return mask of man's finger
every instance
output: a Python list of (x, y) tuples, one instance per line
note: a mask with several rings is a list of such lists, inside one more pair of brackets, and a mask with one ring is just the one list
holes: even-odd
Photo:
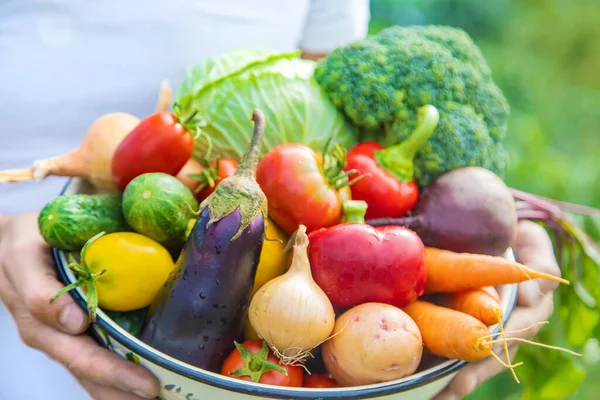
[[(471, 393), (481, 384), (492, 377), (505, 370), (505, 367), (492, 357), (489, 357), (484, 360), (477, 363), (469, 364), (461, 370), (446, 388), (433, 399), (436, 400), (451, 400), (460, 399)], [(547, 320), (553, 312), (552, 294), (550, 293), (543, 297), (537, 306), (533, 308), (518, 307), (509, 318), (509, 322), (505, 328), (507, 332), (520, 330), (531, 327), (524, 331), (507, 335), (508, 337), (525, 339), (530, 340), (540, 331), (541, 325), (532, 326), (534, 323)], [(513, 360), (518, 348), (521, 343), (509, 340), (508, 344), (510, 359)], [(494, 351), (504, 362), (506, 357), (503, 350), (502, 343), (497, 343), (494, 347)], [(515, 371), (518, 373), (518, 367)], [(496, 338), (500, 339), (500, 335)]]
[(143, 367), (126, 360), (101, 347), (89, 337), (84, 335), (78, 336), (72, 336), (43, 325), (28, 314), (29, 318), (23, 315), (15, 316), (20, 331), (26, 343), (40, 350), (64, 366), (77, 378), (96, 383), (103, 386), (115, 387), (129, 393), (137, 390), (136, 394), (150, 398), (156, 397), (160, 389), (159, 383), (152, 373)]
[(50, 304), (50, 300), (63, 286), (56, 278), (56, 274), (50, 256), (49, 249), (37, 231), (35, 219), (33, 215), (24, 224), (30, 228), (25, 232), (15, 232), (14, 234), (26, 239), (10, 242), (7, 260), (3, 260), (7, 276), (17, 292), (24, 301), (29, 312), (44, 323), (69, 334), (80, 334), (86, 330), (89, 323), (86, 313), (79, 307), (75, 303), (69, 294), (64, 294)]
[[(515, 251), (516, 259), (521, 263), (535, 270), (557, 276), (561, 276), (561, 272), (554, 254), (552, 241), (546, 231), (539, 224), (529, 221), (521, 221), (518, 227)], [(520, 299), (526, 302), (525, 306), (533, 306), (542, 294), (546, 293), (555, 289), (559, 283), (545, 279), (537, 279), (523, 284), (524, 292), (528, 293), (527, 297)]]
[(158, 381), (147, 369), (119, 357), (115, 354), (99, 346), (90, 338), (86, 336), (73, 337), (54, 331), (47, 343), (55, 342), (53, 346), (42, 350), (50, 355), (62, 364), (76, 376), (102, 385), (115, 387), (127, 392), (134, 392), (147, 398), (153, 398), (158, 395), (160, 388)]
[(141, 400), (146, 398), (142, 397), (136, 395), (132, 393), (127, 393), (121, 390), (109, 387), (99, 385), (82, 379), (78, 379), (78, 381), (84, 388), (93, 400)]

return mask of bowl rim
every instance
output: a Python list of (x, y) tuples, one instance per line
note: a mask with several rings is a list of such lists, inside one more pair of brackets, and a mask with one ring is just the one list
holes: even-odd
[[(120, 344), (150, 362), (174, 373), (210, 386), (247, 395), (281, 399), (367, 399), (390, 395), (424, 386), (449, 375), (465, 366), (468, 362), (460, 360), (447, 360), (437, 365), (410, 376), (393, 381), (361, 386), (332, 389), (290, 388), (260, 384), (234, 379), (201, 369), (175, 359), (151, 347), (122, 329), (99, 309), (95, 324)], [(67, 253), (53, 247), (51, 251), (61, 283), (66, 285), (74, 282), (67, 274), (62, 255)], [(509, 294), (508, 305), (503, 317), (503, 325), (507, 323), (516, 305), (517, 297), (517, 284), (506, 285)], [(68, 292), (83, 310), (87, 312), (87, 304), (80, 288)], [(75, 178), (70, 178), (62, 189), (59, 195), (65, 195)], [(499, 334), (499, 326), (495, 326), (489, 333)], [(513, 257), (511, 248), (506, 251)]]

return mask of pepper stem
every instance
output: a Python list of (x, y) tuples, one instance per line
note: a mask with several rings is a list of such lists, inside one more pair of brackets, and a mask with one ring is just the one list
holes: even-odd
[(411, 182), (414, 178), (413, 159), (426, 140), (434, 133), (439, 121), (439, 112), (433, 105), (426, 105), (417, 109), (417, 126), (409, 137), (399, 144), (390, 147), (386, 149), (374, 152), (378, 164), (389, 172), (402, 182)]
[(344, 222), (349, 223), (356, 223), (365, 224), (365, 216), (368, 206), (366, 202), (361, 200), (348, 200), (343, 202), (343, 206)]
[(249, 149), (243, 156), (235, 173), (235, 175), (246, 177), (254, 177), (257, 167), (259, 159), (260, 151), (264, 135), (265, 125), (265, 118), (263, 113), (259, 109), (254, 109), (252, 116), (255, 126)]
[(287, 371), (282, 367), (272, 362), (268, 361), (269, 350), (266, 342), (263, 340), (261, 350), (256, 354), (247, 349), (242, 345), (234, 341), (234, 343), (241, 356), (244, 363), (244, 366), (236, 370), (230, 372), (231, 375), (238, 376), (247, 376), (251, 378), (251, 381), (258, 384), (263, 374), (272, 370), (275, 370), (284, 374), (287, 375)]

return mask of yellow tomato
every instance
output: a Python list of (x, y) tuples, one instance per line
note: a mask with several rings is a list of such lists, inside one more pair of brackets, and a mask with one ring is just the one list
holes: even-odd
[(149, 305), (167, 280), (175, 265), (168, 251), (156, 241), (137, 233), (126, 232), (108, 234), (97, 239), (89, 245), (85, 254), (85, 262), (91, 273), (106, 272), (95, 279), (99, 307), (109, 310), (125, 312), (139, 309)]
[[(281, 275), (285, 272), (287, 264), (287, 258), (284, 252), (288, 237), (274, 222), (269, 219), (267, 220), (266, 238), (271, 239), (279, 239), (277, 240), (265, 240), (263, 246), (253, 288), (252, 296), (267, 282)], [(246, 320), (244, 331), (245, 340), (250, 340), (259, 339), (248, 320)]]

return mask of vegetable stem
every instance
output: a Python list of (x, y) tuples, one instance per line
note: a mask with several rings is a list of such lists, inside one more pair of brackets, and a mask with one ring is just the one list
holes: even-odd
[(234, 175), (245, 177), (254, 177), (255, 172), (258, 164), (260, 151), (264, 135), (265, 125), (265, 118), (263, 113), (257, 109), (253, 109), (252, 119), (255, 123), (254, 132), (250, 143), (250, 147), (248, 152), (244, 154)]
[(299, 273), (308, 274), (308, 276), (311, 276), (311, 272), (310, 263), (308, 258), (307, 249), (309, 244), (309, 240), (306, 231), (306, 226), (300, 225), (296, 232), (294, 234), (293, 252), (292, 261), (289, 270), (294, 273)]
[(287, 371), (279, 365), (268, 361), (269, 350), (266, 342), (264, 340), (261, 351), (255, 354), (237, 342), (234, 343), (244, 362), (244, 366), (229, 373), (235, 376), (247, 376), (251, 378), (252, 382), (259, 383), (262, 375), (269, 371), (274, 370), (287, 375)]
[(343, 206), (344, 222), (349, 223), (356, 223), (365, 224), (365, 216), (367, 209), (367, 202), (360, 200), (348, 200), (343, 202)]
[(83, 247), (80, 253), (81, 262), (77, 263), (73, 256), (69, 254), (69, 266), (78, 276), (78, 280), (63, 288), (50, 299), (50, 304), (63, 294), (84, 285), (86, 289), (86, 299), (90, 321), (95, 322), (96, 316), (96, 312), (98, 305), (98, 300), (97, 291), (95, 285), (95, 280), (101, 276), (106, 272), (106, 268), (96, 273), (92, 273), (89, 267), (86, 263), (85, 258), (88, 247), (95, 241), (104, 235), (106, 232), (101, 232), (88, 240)]
[(413, 160), (416, 154), (424, 143), (434, 132), (439, 122), (439, 112), (433, 105), (425, 105), (417, 110), (417, 125), (412, 134), (405, 140), (399, 144), (390, 147), (386, 149), (375, 152), (375, 157), (379, 165), (395, 176), (400, 182), (411, 182), (414, 178)]

